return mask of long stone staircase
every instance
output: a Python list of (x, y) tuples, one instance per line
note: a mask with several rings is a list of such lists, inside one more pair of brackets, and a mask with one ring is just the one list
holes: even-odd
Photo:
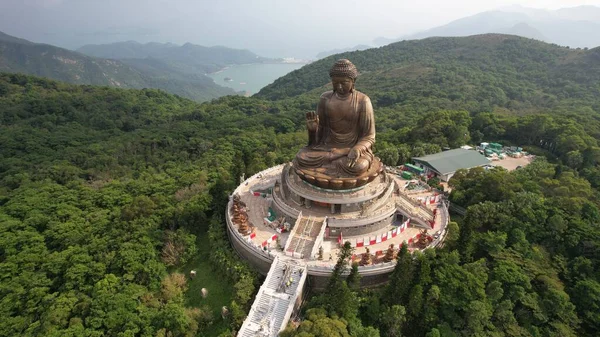
[(248, 316), (237, 335), (241, 337), (276, 337), (287, 325), (295, 307), (299, 305), (307, 276), (307, 269), (304, 263), (293, 260), (286, 260), (285, 258), (275, 257), (267, 276), (257, 294)]

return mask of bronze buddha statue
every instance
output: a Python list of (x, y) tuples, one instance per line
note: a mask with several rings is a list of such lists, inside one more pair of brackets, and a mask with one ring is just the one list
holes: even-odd
[(320, 187), (337, 190), (342, 189), (349, 189), (361, 186), (374, 179), (382, 170), (381, 162), (372, 154), (372, 147), (375, 142), (375, 127), (374, 114), (371, 102), (368, 96), (354, 89), (355, 81), (359, 73), (356, 68), (348, 59), (341, 59), (336, 62), (329, 73), (333, 86), (333, 90), (323, 93), (318, 104), (316, 112), (307, 112), (306, 117), (309, 140), (309, 144), (298, 152), (293, 164), (296, 172), (303, 180)]

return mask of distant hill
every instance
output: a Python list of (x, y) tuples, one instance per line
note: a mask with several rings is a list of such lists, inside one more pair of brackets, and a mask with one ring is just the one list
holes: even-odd
[[(597, 107), (600, 94), (600, 48), (585, 50), (572, 49), (512, 35), (485, 34), (467, 37), (442, 37), (398, 42), (379, 48), (339, 54), (314, 62), (279, 79), (259, 92), (256, 96), (260, 98), (279, 99), (309, 95), (313, 97), (330, 88), (328, 70), (336, 59), (344, 57), (349, 59), (357, 65), (360, 75), (357, 81), (357, 88), (369, 95), (377, 108), (391, 108), (390, 115), (401, 116), (405, 111), (410, 113), (443, 109), (464, 109), (475, 112), (499, 110), (522, 114), (553, 109), (565, 111), (573, 110), (573, 100)], [(308, 100), (300, 97), (299, 101)]]
[(420, 39), (435, 36), (466, 36), (487, 33), (511, 33), (521, 36), (530, 38), (543, 39), (543, 34), (527, 23), (529, 16), (524, 13), (496, 11), (489, 11), (454, 21), (448, 24), (411, 35), (405, 37), (405, 39)]
[(194, 72), (202, 74), (213, 72), (218, 70), (228, 65), (268, 62), (273, 62), (274, 60), (261, 57), (247, 50), (235, 49), (220, 46), (208, 47), (187, 43), (181, 46), (169, 43), (165, 44), (157, 43), (149, 43), (143, 44), (133, 41), (128, 41), (109, 44), (97, 45), (87, 45), (80, 48), (77, 51), (90, 56), (105, 58), (122, 60), (127, 59), (141, 59), (150, 58), (161, 60), (176, 69), (188, 72)]
[(24, 44), (30, 44), (30, 45), (34, 44), (34, 43), (27, 40), (11, 36), (2, 32), (0, 32), (0, 41), (9, 42), (19, 43)]
[(109, 44), (93, 44), (85, 45), (77, 49), (78, 52), (91, 56), (112, 59), (135, 58), (144, 58), (159, 55), (165, 52), (165, 50), (179, 47), (177, 45), (170, 43), (150, 43), (142, 44), (135, 41), (127, 41), (123, 42), (117, 42)]
[(357, 45), (353, 47), (348, 48), (336, 49), (326, 51), (318, 53), (316, 56), (317, 59), (319, 59), (327, 57), (331, 55), (337, 54), (350, 51), (364, 50), (367, 49), (372, 48), (372, 46), (364, 45), (360, 44), (362, 45)]
[(565, 8), (553, 11), (516, 6), (512, 6), (499, 10), (482, 12), (475, 15), (459, 19), (444, 25), (414, 34), (402, 36), (394, 39), (378, 38), (373, 42), (377, 45), (384, 45), (396, 41), (418, 39), (436, 36), (465, 36), (488, 33), (497, 33), (512, 34), (558, 44), (563, 46), (578, 47), (587, 47), (591, 48), (600, 46), (600, 34), (596, 33), (600, 30), (600, 8), (593, 6), (582, 6), (570, 8)]
[(511, 27), (507, 28), (501, 29), (498, 33), (521, 36), (538, 40), (543, 41), (547, 40), (545, 36), (538, 30), (530, 25), (524, 22), (520, 22)]
[(87, 56), (80, 53), (49, 45), (35, 43), (0, 33), (0, 71), (30, 74), (77, 84), (101, 85), (124, 88), (156, 88), (185, 97), (199, 101), (204, 101), (230, 94), (235, 94), (233, 90), (216, 85), (211, 78), (203, 75), (185, 73), (160, 60), (152, 60), (133, 62), (124, 62)]

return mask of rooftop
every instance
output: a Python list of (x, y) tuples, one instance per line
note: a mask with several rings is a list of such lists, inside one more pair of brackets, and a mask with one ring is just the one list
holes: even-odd
[(423, 162), (441, 174), (446, 174), (454, 172), (460, 169), (466, 169), (479, 166), (481, 166), (491, 163), (487, 158), (476, 151), (459, 148), (425, 156), (412, 158), (415, 161)]

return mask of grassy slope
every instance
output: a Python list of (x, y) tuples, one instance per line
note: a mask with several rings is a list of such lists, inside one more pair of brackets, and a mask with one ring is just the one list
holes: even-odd
[[(208, 336), (216, 336), (228, 328), (228, 323), (221, 318), (221, 307), (231, 304), (233, 288), (226, 278), (220, 277), (214, 272), (214, 268), (207, 259), (210, 252), (209, 244), (207, 235), (197, 234), (197, 242), (198, 252), (197, 257), (177, 270), (180, 272), (188, 275), (191, 270), (197, 270), (197, 277), (188, 281), (188, 290), (185, 295), (186, 299), (186, 306), (193, 307), (201, 307), (206, 305), (211, 308), (215, 319), (213, 325), (203, 332)], [(208, 295), (205, 299), (201, 297), (201, 288), (206, 288), (208, 291)]]

